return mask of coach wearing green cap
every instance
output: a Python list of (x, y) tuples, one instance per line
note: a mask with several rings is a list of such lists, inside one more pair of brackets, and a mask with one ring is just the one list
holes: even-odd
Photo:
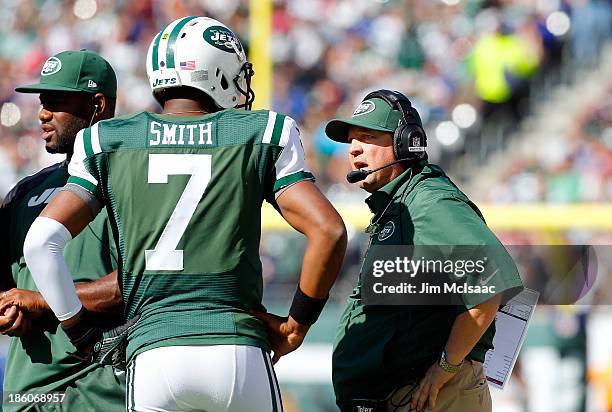
[(110, 64), (97, 53), (83, 49), (78, 51), (65, 51), (49, 58), (42, 66), (40, 82), (32, 85), (17, 87), (15, 91), (26, 93), (40, 93), (45, 91), (62, 92), (82, 92), (92, 94), (101, 93), (107, 98), (115, 99), (117, 86), (116, 74)]
[[(366, 202), (373, 215), (367, 231), (370, 235), (370, 244), (366, 252), (356, 288), (348, 299), (347, 306), (340, 320), (334, 342), (333, 363), (333, 382), (338, 406), (344, 411), (398, 411), (419, 410), (440, 411), (491, 411), (491, 400), (482, 365), (486, 351), (492, 348), (495, 315), (500, 303), (517, 293), (521, 286), (516, 266), (485, 222), (479, 210), (454, 184), (438, 166), (427, 163), (426, 135), (417, 112), (404, 94), (387, 90), (378, 90), (367, 95), (350, 118), (331, 120), (326, 127), (327, 136), (336, 141), (349, 144), (349, 160), (352, 170), (347, 176), (348, 181), (371, 193)], [(384, 262), (386, 270), (397, 271), (388, 250), (464, 250), (462, 245), (485, 246), (494, 259), (485, 269), (498, 268), (476, 282), (481, 285), (478, 293), (457, 292), (458, 303), (436, 303), (437, 296), (428, 301), (418, 300), (418, 294), (401, 296), (401, 305), (390, 301), (398, 296), (383, 295), (369, 301), (387, 275), (376, 278), (379, 286), (371, 288), (377, 262)], [(414, 281), (419, 282), (423, 273), (415, 273)], [(474, 276), (465, 276), (466, 282), (474, 282)], [(497, 249), (491, 254), (489, 248)]]
[[(0, 210), (0, 226), (4, 228), (3, 244), (0, 248), (0, 274), (3, 283), (14, 287), (0, 294), (0, 332), (12, 337), (7, 357), (3, 393), (3, 410), (8, 411), (34, 410), (53, 411), (61, 410), (74, 411), (125, 411), (125, 378), (115, 376), (113, 369), (85, 362), (70, 355), (75, 350), (40, 294), (36, 290), (35, 284), (23, 257), (23, 243), (30, 226), (52, 197), (65, 185), (76, 136), (80, 130), (114, 115), (117, 83), (114, 71), (108, 62), (92, 51), (63, 51), (48, 59), (41, 69), (39, 83), (15, 88), (20, 93), (39, 93), (41, 105), (39, 116), (41, 124), (41, 136), (49, 153), (66, 153), (66, 160), (44, 169), (20, 181), (5, 198)], [(70, 241), (64, 253), (76, 283), (79, 297), (92, 313), (97, 314), (100, 322), (110, 327), (121, 321), (122, 301), (117, 282), (116, 267), (116, 254), (107, 215), (104, 211), (81, 234)]]
[[(39, 93), (41, 103), (43, 107), (39, 114), (47, 151), (51, 153), (66, 153), (69, 161), (72, 154), (72, 148), (76, 134), (80, 130), (89, 126), (99, 120), (110, 118), (114, 116), (117, 84), (115, 73), (109, 63), (96, 53), (87, 50), (65, 51), (47, 59), (41, 70), (39, 83), (15, 88), (16, 92), (29, 93)], [(59, 128), (57, 122), (62, 122)]]

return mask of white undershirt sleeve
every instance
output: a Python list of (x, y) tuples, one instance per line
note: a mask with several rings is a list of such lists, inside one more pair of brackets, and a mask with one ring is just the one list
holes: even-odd
[(57, 318), (61, 321), (67, 320), (78, 313), (83, 306), (77, 295), (75, 286), (64, 257), (63, 252), (66, 245), (72, 238), (70, 232), (59, 222), (53, 219), (45, 217), (37, 217), (30, 227), (23, 246), (24, 258), (38, 289), (48, 303)]

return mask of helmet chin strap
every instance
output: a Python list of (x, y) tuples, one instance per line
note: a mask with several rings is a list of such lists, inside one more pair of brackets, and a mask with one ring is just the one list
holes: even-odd
[[(246, 97), (246, 102), (235, 107), (240, 108), (244, 107), (246, 111), (247, 110), (251, 110), (253, 102), (255, 98), (255, 94), (251, 86), (251, 79), (254, 74), (253, 65), (247, 61), (243, 65), (239, 73), (233, 80), (236, 87), (242, 95)], [(244, 71), (245, 75), (246, 91), (241, 88), (239, 82), (240, 74)]]

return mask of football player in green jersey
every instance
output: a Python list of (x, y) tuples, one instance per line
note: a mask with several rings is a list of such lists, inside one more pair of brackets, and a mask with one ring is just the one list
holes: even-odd
[[(140, 317), (127, 338), (127, 410), (154, 411), (204, 410), (209, 411), (280, 411), (282, 406), (269, 352), (274, 351), (276, 358), (297, 348), (321, 311), (340, 268), (346, 245), (346, 232), (340, 216), (313, 183), (314, 178), (306, 166), (297, 126), (292, 118), (269, 110), (248, 111), (254, 97), (249, 81), (253, 73), (239, 40), (229, 28), (214, 19), (190, 16), (176, 20), (161, 31), (151, 43), (147, 58), (147, 72), (154, 95), (163, 108), (162, 114), (143, 112), (98, 123), (78, 134), (66, 189), (53, 199), (32, 226), (25, 241), (25, 256), (40, 290), (74, 344), (85, 354), (100, 335), (74, 290), (61, 250), (104, 206), (109, 212), (119, 254), (119, 275), (127, 318)], [(305, 235), (308, 242), (299, 283), (288, 317), (280, 320), (262, 315), (262, 280), (259, 247), (261, 227), (261, 206), (264, 199), (274, 205), (291, 226)]]
[[(17, 402), (15, 394), (25, 397), (56, 392), (65, 393), (61, 406), (56, 402), (37, 404), (35, 410), (95, 410), (103, 406), (105, 410), (124, 410), (125, 381), (123, 377), (116, 377), (111, 368), (83, 362), (69, 355), (75, 348), (59, 329), (59, 324), (45, 301), (38, 292), (23, 256), (24, 239), (32, 223), (52, 197), (56, 195), (66, 183), (73, 145), (77, 132), (97, 121), (113, 117), (116, 93), (116, 77), (111, 65), (94, 52), (82, 50), (62, 52), (48, 59), (43, 66), (40, 83), (17, 88), (17, 92), (40, 93), (41, 107), (39, 117), (47, 152), (66, 153), (66, 160), (44, 169), (20, 181), (5, 198), (0, 210), (0, 224), (7, 234), (0, 250), (0, 269), (3, 282), (15, 287), (3, 293), (1, 299), (0, 332), (12, 336), (4, 378), (4, 410), (13, 411), (34, 408), (31, 402)], [(77, 236), (65, 249), (66, 261), (75, 282), (80, 282), (77, 291), (84, 305), (103, 323), (111, 325), (121, 318), (121, 298), (115, 269), (117, 265), (116, 253), (106, 213), (100, 213), (81, 235)]]

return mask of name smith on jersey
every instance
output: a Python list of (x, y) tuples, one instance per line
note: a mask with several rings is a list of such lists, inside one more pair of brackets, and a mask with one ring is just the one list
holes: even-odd
[(169, 145), (202, 146), (213, 146), (213, 122), (189, 124), (185, 124), (163, 123), (155, 121), (151, 121), (149, 127), (149, 146)]

